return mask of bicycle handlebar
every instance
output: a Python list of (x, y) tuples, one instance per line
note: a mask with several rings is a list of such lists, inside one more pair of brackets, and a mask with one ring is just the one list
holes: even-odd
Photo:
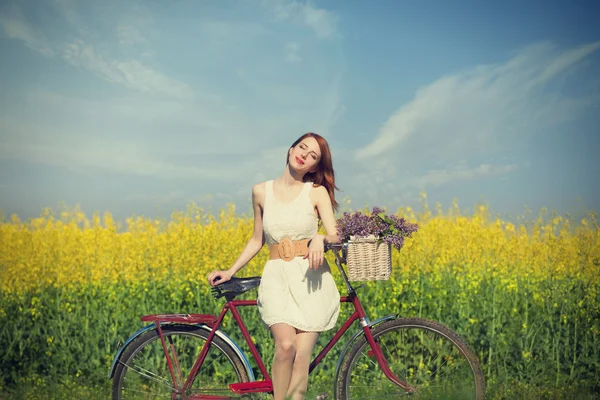
[(342, 243), (334, 243), (326, 244), (325, 247), (325, 252), (329, 250), (340, 250), (347, 247), (349, 243), (345, 242), (340, 242)]

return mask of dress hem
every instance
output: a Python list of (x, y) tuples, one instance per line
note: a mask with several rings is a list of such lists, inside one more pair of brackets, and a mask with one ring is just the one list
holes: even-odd
[(281, 323), (289, 325), (296, 329), (301, 330), (305, 332), (324, 332), (332, 329), (335, 327), (335, 323), (331, 326), (326, 325), (325, 327), (310, 327), (287, 320), (278, 319), (273, 322), (267, 323), (264, 321), (268, 328), (271, 328), (271, 326), (276, 324)]

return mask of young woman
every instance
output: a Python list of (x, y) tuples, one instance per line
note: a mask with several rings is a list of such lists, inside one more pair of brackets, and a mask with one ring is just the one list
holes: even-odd
[[(273, 387), (275, 400), (290, 398), (296, 400), (304, 398), (308, 382), (308, 370), (313, 350), (320, 332), (334, 328), (338, 317), (340, 296), (328, 265), (324, 257), (324, 244), (338, 242), (334, 212), (338, 205), (334, 197), (335, 182), (331, 154), (326, 140), (318, 134), (308, 132), (294, 142), (288, 151), (286, 166), (281, 176), (274, 180), (257, 184), (253, 187), (252, 196), (254, 215), (254, 233), (234, 264), (227, 271), (212, 271), (207, 278), (212, 286), (227, 281), (259, 252), (265, 242), (269, 247), (270, 259), (265, 265), (258, 293), (258, 307), (262, 319), (272, 332), (275, 348), (272, 370)], [(327, 234), (317, 234), (319, 217)]]

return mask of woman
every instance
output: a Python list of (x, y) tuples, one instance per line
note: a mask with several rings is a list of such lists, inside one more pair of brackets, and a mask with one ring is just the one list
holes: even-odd
[[(238, 259), (227, 271), (212, 271), (208, 276), (209, 283), (213, 286), (227, 281), (259, 252), (265, 242), (269, 245), (270, 260), (265, 265), (258, 293), (258, 307), (262, 319), (272, 332), (275, 345), (275, 353), (272, 366), (273, 387), (275, 400), (287, 398), (303, 399), (308, 383), (308, 371), (312, 353), (320, 332), (334, 328), (338, 317), (340, 296), (324, 256), (324, 244), (338, 242), (334, 212), (338, 205), (334, 195), (335, 183), (330, 150), (326, 140), (318, 134), (308, 132), (294, 142), (288, 151), (286, 166), (281, 176), (274, 180), (257, 184), (253, 187), (252, 196), (254, 215), (254, 232)], [(319, 217), (328, 235), (317, 234)]]

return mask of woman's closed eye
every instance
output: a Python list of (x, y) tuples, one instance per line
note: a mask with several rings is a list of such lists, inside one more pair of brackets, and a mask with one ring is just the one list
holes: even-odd
[[(317, 158), (317, 157), (314, 152), (311, 152), (310, 154), (314, 161), (315, 160), (316, 162)], [(304, 143), (300, 145), (300, 148), (303, 150), (307, 150), (307, 147)]]

